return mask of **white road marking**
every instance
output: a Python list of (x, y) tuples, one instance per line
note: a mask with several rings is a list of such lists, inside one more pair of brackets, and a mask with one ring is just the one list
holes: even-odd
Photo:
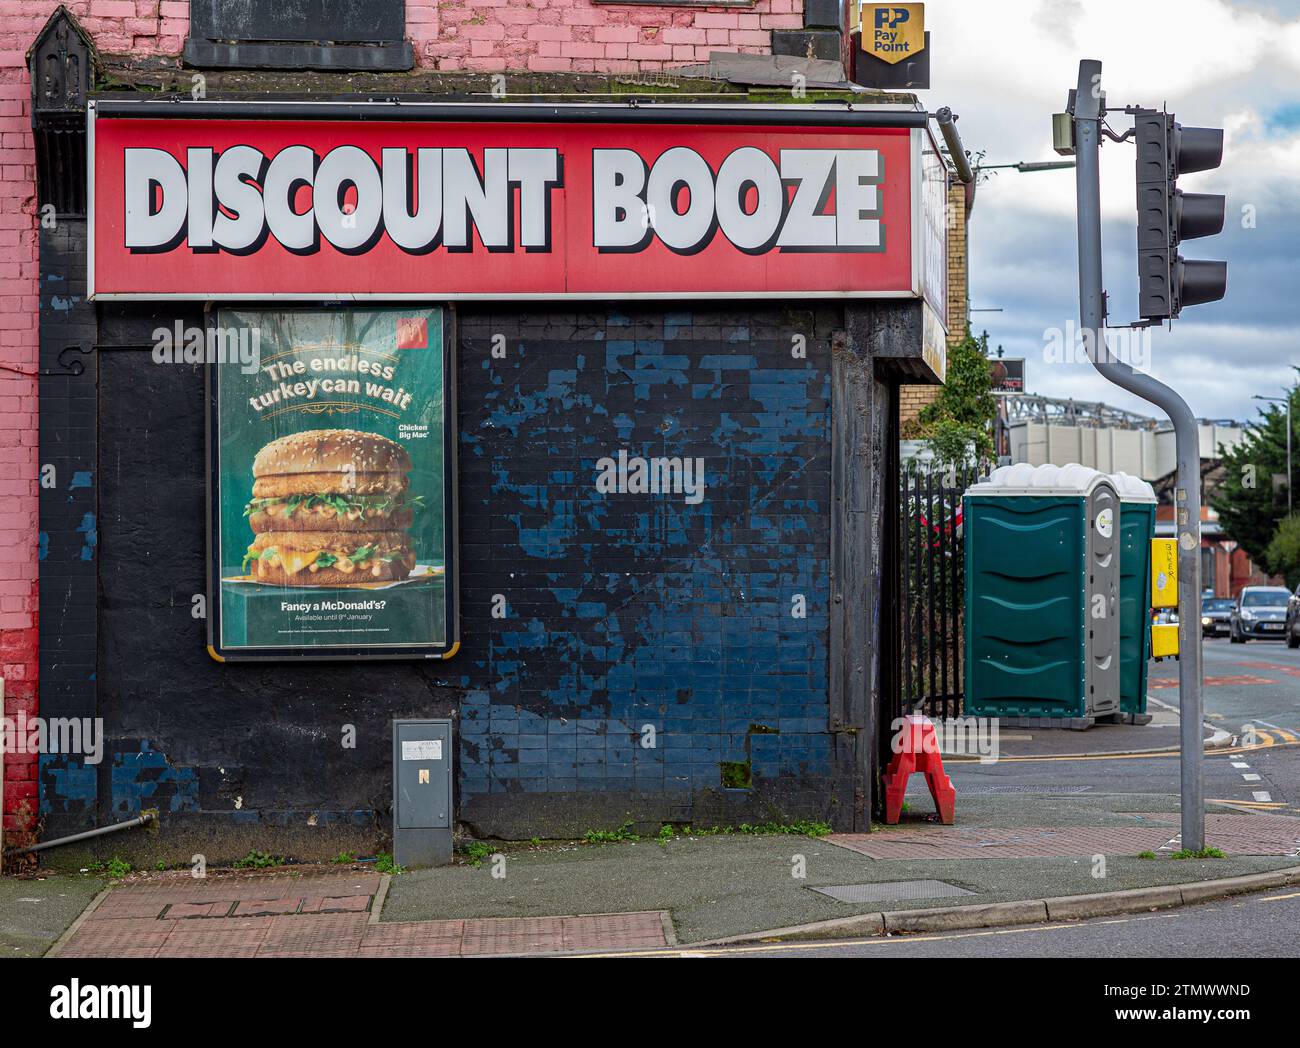
[(1232, 767), (1236, 769), (1246, 769), (1251, 766), (1245, 762), (1234, 761), (1230, 762)]
[(1270, 793), (1266, 791), (1254, 791), (1253, 796), (1256, 801), (1265, 802), (1271, 802), (1272, 798)]
[(1258, 774), (1254, 773), (1243, 773), (1242, 778), (1246, 781), (1260, 781), (1262, 777)]
[(1289, 729), (1263, 720), (1259, 718), (1251, 718), (1251, 723), (1259, 724), (1281, 731), (1296, 733), (1296, 729)]

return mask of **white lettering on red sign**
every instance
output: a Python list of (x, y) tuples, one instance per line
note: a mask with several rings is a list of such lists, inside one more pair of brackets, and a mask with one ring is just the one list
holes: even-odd
[[(484, 148), (481, 168), (469, 150), (461, 148), (383, 148), (378, 161), (358, 146), (339, 145), (321, 157), (307, 145), (290, 145), (269, 156), (253, 146), (236, 145), (219, 152), (209, 147), (188, 148), (184, 163), (163, 148), (124, 148), (125, 247), (136, 254), (170, 252), (186, 244), (192, 252), (255, 253), (270, 236), (288, 251), (304, 255), (318, 251), (322, 238), (341, 253), (364, 254), (385, 235), (406, 253), (423, 254), (440, 247), (452, 252), (472, 251), (475, 237), (490, 252), (552, 250), (552, 194), (563, 185), (563, 157), (557, 148)], [(655, 238), (677, 254), (695, 254), (707, 247), (719, 232), (741, 252), (883, 252), (880, 188), (884, 166), (876, 149), (781, 149), (777, 157), (750, 145), (732, 150), (715, 169), (692, 147), (669, 147), (651, 165), (634, 149), (592, 149), (592, 246), (604, 253), (643, 252)]]

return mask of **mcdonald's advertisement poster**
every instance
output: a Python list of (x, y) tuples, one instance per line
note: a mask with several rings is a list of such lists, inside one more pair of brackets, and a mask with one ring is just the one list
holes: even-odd
[(449, 589), (449, 442), (443, 310), (418, 308), (214, 310), (209, 319), (208, 340), (240, 345), (239, 359), (209, 365), (209, 456), (211, 517), (209, 647), (215, 658), (441, 658), (454, 644), (454, 616)]

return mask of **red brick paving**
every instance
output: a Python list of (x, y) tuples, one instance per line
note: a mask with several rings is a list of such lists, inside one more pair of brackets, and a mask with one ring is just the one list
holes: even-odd
[(342, 897), (311, 897), (303, 899), (301, 906), (297, 912), (305, 914), (310, 913), (351, 912), (365, 911), (369, 908), (370, 896), (366, 895), (357, 895)]
[(180, 903), (169, 905), (160, 916), (166, 919), (181, 919), (223, 917), (229, 914), (231, 904), (225, 901), (208, 903)]
[(1264, 813), (1247, 814), (1210, 813), (1206, 815), (1206, 844), (1222, 849), (1228, 855), (1282, 855), (1295, 856), (1300, 854), (1300, 817)]
[(1226, 675), (1228, 676), (1203, 677), (1203, 683), (1207, 686), (1235, 686), (1258, 685), (1274, 685), (1280, 682), (1267, 678), (1251, 675)]
[[(1281, 682), (1268, 678), (1252, 675), (1227, 675), (1223, 676), (1207, 676), (1203, 678), (1203, 684), (1209, 687), (1224, 686), (1233, 686), (1275, 685)], [(1148, 680), (1148, 690), (1155, 689), (1177, 688), (1180, 684), (1177, 677), (1153, 677)], [(1283, 669), (1266, 664), (1239, 663), (1242, 665), (1253, 665), (1258, 668)]]
[(261, 942), (258, 952), (258, 956), (356, 956), (369, 918), (364, 914), (316, 914), (274, 917)]
[(1274, 663), (1250, 661), (1242, 661), (1235, 664), (1242, 666), (1258, 669), (1262, 669), (1297, 677), (1300, 677), (1300, 667), (1274, 664)]
[(182, 879), (122, 886), (107, 895), (58, 953), (67, 957), (421, 957), (659, 947), (667, 945), (660, 911), (580, 916), (371, 923), (370, 907), (380, 882), (378, 875), (295, 877), (285, 875), (186, 881)]
[[(1175, 813), (1149, 813), (1140, 817), (1153, 821), (1145, 825), (1105, 827), (1040, 827), (990, 828), (931, 825), (866, 834), (832, 834), (827, 840), (874, 859), (958, 859), (1074, 857), (1098, 854), (1130, 854), (1163, 848), (1179, 833), (1179, 816)], [(1300, 818), (1277, 815), (1206, 814), (1206, 844), (1221, 849), (1229, 855), (1297, 855), (1300, 851)]]
[(250, 916), (291, 914), (296, 913), (304, 900), (301, 896), (284, 897), (286, 898), (245, 900), (238, 903), (232, 916)]

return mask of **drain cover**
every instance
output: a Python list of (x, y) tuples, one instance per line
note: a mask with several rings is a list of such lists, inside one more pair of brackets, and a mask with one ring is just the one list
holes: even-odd
[(906, 881), (814, 887), (812, 890), (846, 903), (922, 900), (971, 895), (976, 893), (949, 883), (936, 880), (911, 880)]

